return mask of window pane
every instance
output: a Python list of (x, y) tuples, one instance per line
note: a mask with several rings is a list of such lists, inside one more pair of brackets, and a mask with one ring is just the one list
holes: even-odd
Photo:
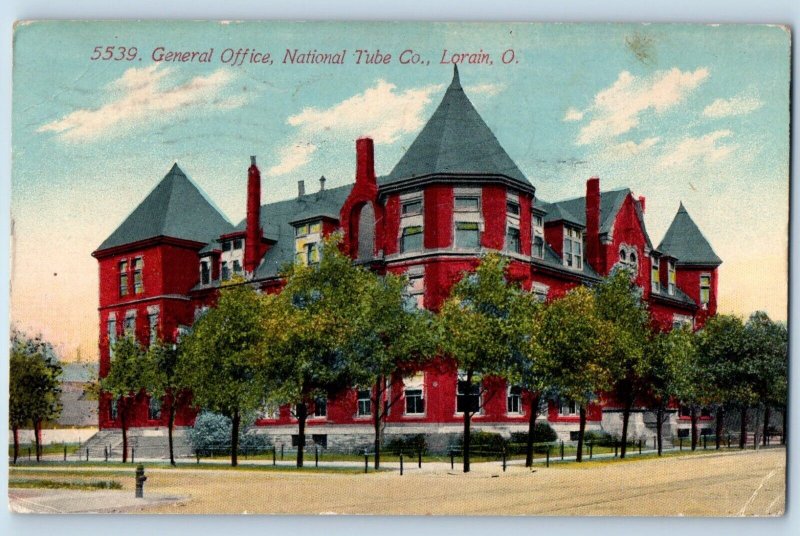
[(509, 227), (507, 231), (506, 241), (507, 249), (512, 252), (519, 253), (521, 252), (520, 241), (520, 233), (519, 229)]
[(233, 242), (233, 249), (237, 249), (237, 250), (242, 248), (242, 239), (235, 239)]
[(542, 237), (536, 236), (533, 243), (533, 255), (539, 258), (543, 258), (544, 248), (544, 242)]
[(455, 243), (456, 247), (460, 248), (477, 249), (480, 245), (480, 237), (479, 224), (474, 222), (456, 222)]
[(511, 201), (507, 201), (507, 213), (510, 214), (515, 215), (519, 215), (520, 213), (520, 206), (518, 203)]
[(423, 235), (421, 226), (410, 226), (403, 229), (401, 244), (401, 252), (422, 251), (422, 241)]
[(222, 245), (222, 250), (227, 252), (231, 250), (231, 245), (232, 245), (230, 241), (224, 241)]
[(476, 197), (455, 197), (454, 202), (454, 206), (455, 210), (460, 211), (479, 211), (479, 199)]
[(402, 204), (402, 214), (405, 215), (417, 214), (421, 213), (422, 209), (422, 200), (415, 200), (413, 201), (406, 202)]

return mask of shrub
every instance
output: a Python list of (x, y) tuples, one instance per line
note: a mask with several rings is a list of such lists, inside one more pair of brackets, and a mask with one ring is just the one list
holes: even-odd
[[(535, 424), (534, 435), (535, 443), (534, 452), (539, 453), (543, 453), (547, 451), (547, 445), (542, 444), (556, 441), (558, 438), (557, 434), (549, 424), (545, 422), (538, 422)], [(516, 454), (525, 454), (528, 436), (528, 431), (524, 432), (513, 432), (511, 435), (510, 444), (508, 445), (509, 453)]]
[(602, 446), (613, 447), (619, 439), (604, 431), (596, 431), (592, 430), (584, 433), (584, 442)]
[[(507, 447), (508, 441), (501, 434), (482, 431), (476, 431), (471, 433), (471, 453), (475, 455), (487, 454), (490, 455), (499, 455)], [(456, 448), (463, 451), (463, 433), (458, 440)]]
[[(195, 452), (201, 455), (220, 454), (230, 454), (232, 422), (229, 418), (216, 413), (203, 411), (195, 420), (195, 424), (188, 434), (189, 441)], [(254, 419), (242, 419), (239, 434), (239, 450), (258, 451), (267, 450), (271, 445), (267, 436), (261, 434), (249, 433)]]
[(423, 454), (427, 454), (428, 450), (427, 446), (427, 442), (424, 434), (416, 434), (414, 435), (405, 435), (393, 436), (390, 440), (384, 447), (384, 452), (397, 456), (402, 452), (405, 454), (414, 454), (421, 450)]

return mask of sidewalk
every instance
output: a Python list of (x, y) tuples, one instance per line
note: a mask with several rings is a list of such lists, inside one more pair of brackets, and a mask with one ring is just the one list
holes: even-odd
[(77, 513), (116, 513), (137, 511), (148, 507), (171, 504), (176, 504), (189, 499), (185, 496), (171, 496), (160, 494), (145, 494), (145, 498), (137, 499), (132, 491), (85, 491), (42, 489), (17, 489), (11, 488), (9, 492), (9, 509), (15, 513), (49, 513), (54, 514)]

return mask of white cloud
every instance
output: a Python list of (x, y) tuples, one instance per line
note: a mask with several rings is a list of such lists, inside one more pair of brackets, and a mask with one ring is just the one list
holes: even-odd
[(584, 113), (571, 106), (567, 110), (563, 119), (566, 122), (571, 122), (580, 121), (584, 118)]
[(497, 95), (505, 90), (507, 86), (505, 84), (491, 83), (484, 83), (465, 87), (464, 90), (467, 95), (484, 95), (492, 97)]
[(606, 149), (603, 149), (602, 153), (604, 157), (617, 159), (637, 156), (646, 152), (660, 142), (660, 137), (651, 137), (646, 139), (639, 143), (632, 141), (627, 141), (611, 146)]
[(658, 165), (662, 168), (671, 168), (695, 164), (707, 164), (719, 162), (728, 157), (736, 147), (732, 144), (722, 143), (733, 134), (730, 130), (718, 130), (699, 137), (687, 137), (677, 142), (667, 149), (658, 161)]
[(581, 128), (577, 141), (581, 145), (603, 141), (607, 141), (627, 132), (639, 125), (641, 114), (649, 110), (661, 113), (683, 101), (688, 94), (708, 78), (709, 72), (707, 68), (699, 68), (694, 71), (682, 71), (676, 67), (665, 71), (658, 71), (647, 77), (637, 77), (626, 71), (621, 72), (615, 82), (609, 87), (599, 92), (594, 98), (593, 102), (586, 110), (580, 111), (574, 109), (568, 110), (566, 120), (578, 120), (579, 116), (590, 116), (590, 122)]
[(728, 99), (718, 98), (711, 104), (705, 107), (702, 113), (703, 116), (711, 118), (718, 118), (748, 114), (762, 107), (764, 103), (758, 99), (751, 96), (739, 95)]
[(173, 73), (173, 68), (155, 65), (144, 68), (130, 68), (106, 88), (111, 97), (110, 101), (97, 108), (78, 109), (59, 119), (38, 127), (37, 132), (55, 132), (68, 141), (88, 141), (119, 131), (167, 117), (200, 109), (227, 109), (241, 106), (247, 101), (241, 96), (223, 96), (235, 76), (228, 70), (218, 70), (206, 76), (198, 76), (174, 87), (166, 87), (167, 76)]
[(361, 136), (371, 136), (376, 144), (391, 144), (398, 140), (401, 135), (416, 132), (422, 127), (426, 118), (424, 112), (433, 95), (441, 90), (442, 85), (433, 85), (399, 91), (395, 85), (379, 79), (375, 85), (356, 95), (325, 109), (311, 107), (287, 118), (287, 124), (298, 129), (293, 141), (281, 149), (280, 162), (268, 170), (268, 174), (274, 176), (288, 173), (306, 164), (317, 147), (325, 143), (343, 139), (354, 139)]

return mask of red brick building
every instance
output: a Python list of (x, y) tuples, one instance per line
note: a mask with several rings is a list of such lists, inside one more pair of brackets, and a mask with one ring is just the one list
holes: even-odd
[[(326, 189), (324, 176), (312, 193), (300, 179), (297, 197), (261, 206), (261, 180), (254, 156), (248, 171), (246, 219), (233, 227), (176, 165), (95, 253), (100, 269), (100, 376), (108, 373), (110, 343), (126, 331), (133, 332), (144, 345), (159, 335), (169, 340), (181, 325), (190, 326), (199, 310), (212, 304), (221, 283), (237, 273), (262, 290), (280, 288), (279, 269), (288, 262), (314, 263), (322, 237), (342, 229), (345, 248), (357, 263), (409, 276), (408, 292), (420, 306), (436, 311), (462, 273), (475, 267), (481, 254), (494, 249), (511, 258), (509, 277), (543, 300), (556, 298), (578, 285), (595, 283), (620, 264), (633, 270), (655, 323), (666, 329), (688, 322), (697, 328), (716, 311), (719, 259), (682, 204), (662, 242), (654, 248), (644, 224), (645, 200), (627, 189), (602, 191), (597, 177), (587, 179), (585, 196), (556, 202), (542, 201), (533, 185), (504, 150), (464, 93), (457, 72), (436, 111), (392, 171), (384, 177), (375, 177), (373, 143), (369, 137), (357, 140), (355, 183)], [(410, 377), (394, 377), (390, 392), (401, 396), (388, 415), (386, 433), (458, 433), (463, 421), (459, 409), (465, 398), (459, 390), (458, 371), (446, 361)], [(331, 400), (318, 402), (307, 426), (317, 443), (371, 435), (369, 392), (351, 391)], [(473, 424), (478, 428), (504, 432), (527, 429), (525, 393), (499, 379), (490, 381)], [(297, 428), (289, 407), (265, 408), (259, 424), (286, 443)], [(567, 400), (551, 403), (543, 416), (566, 440), (577, 427), (577, 408)], [(602, 399), (588, 411), (588, 428), (618, 432), (622, 420), (612, 401)], [(161, 402), (141, 397), (132, 421), (135, 426), (157, 426), (165, 422), (166, 412), (160, 412)], [(631, 436), (650, 437), (654, 434), (654, 418), (642, 410), (631, 417)], [(105, 398), (100, 401), (100, 427), (118, 427), (113, 402)], [(192, 424), (193, 412), (184, 407), (178, 415), (178, 426)], [(677, 412), (666, 434), (684, 425)]]

